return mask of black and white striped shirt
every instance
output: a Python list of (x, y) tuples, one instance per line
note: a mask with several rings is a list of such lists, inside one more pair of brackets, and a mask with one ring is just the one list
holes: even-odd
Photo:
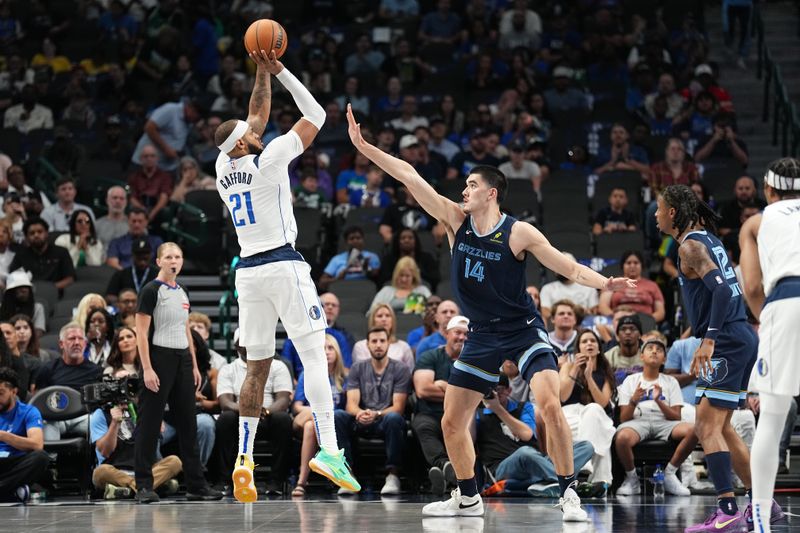
[(151, 316), (151, 323), (148, 338), (151, 345), (165, 348), (178, 349), (185, 349), (189, 348), (186, 330), (186, 325), (190, 308), (189, 300), (187, 291), (177, 283), (173, 287), (162, 281), (155, 279), (144, 286), (139, 293), (139, 300), (137, 312)]

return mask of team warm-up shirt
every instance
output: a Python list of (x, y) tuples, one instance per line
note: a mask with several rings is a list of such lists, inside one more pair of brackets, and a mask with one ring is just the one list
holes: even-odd
[(765, 295), (769, 296), (779, 280), (783, 278), (800, 276), (800, 199), (789, 199), (776, 202), (768, 206), (764, 210), (758, 233), (757, 242)]
[(148, 335), (150, 343), (155, 346), (174, 349), (185, 349), (189, 348), (186, 327), (190, 307), (188, 295), (184, 288), (176, 283), (173, 287), (157, 279), (146, 284), (139, 294), (139, 302), (137, 312), (151, 316), (150, 330)]
[(241, 257), (247, 257), (286, 245), (294, 245), (298, 232), (292, 206), (292, 198), (288, 164), (303, 152), (302, 140), (293, 130), (270, 142), (260, 155), (248, 155), (233, 159), (220, 152), (216, 162), (217, 190), (230, 212), (241, 248)]
[[(718, 238), (712, 234), (705, 231), (688, 232), (683, 241), (690, 239), (701, 243), (706, 247), (708, 254), (718, 267), (724, 279), (718, 279), (717, 283), (726, 283), (730, 289), (732, 302), (728, 307), (724, 322), (720, 329), (724, 329), (724, 325), (732, 322), (747, 320), (742, 296), (742, 292), (724, 246)], [(681, 286), (684, 304), (692, 329), (693, 335), (702, 338), (706, 333), (708, 328), (711, 310), (712, 294), (700, 278), (690, 279), (685, 276), (680, 267), (680, 257), (678, 257), (679, 282)]]
[(456, 234), (452, 252), (451, 277), (454, 292), (461, 310), (471, 321), (488, 322), (502, 318), (536, 317), (541, 324), (541, 319), (531, 298), (526, 290), (525, 261), (518, 260), (509, 246), (509, 240), (512, 226), (517, 221), (513, 217), (503, 214), (497, 225), (485, 235), (479, 235), (473, 226), (471, 216), (467, 216)]

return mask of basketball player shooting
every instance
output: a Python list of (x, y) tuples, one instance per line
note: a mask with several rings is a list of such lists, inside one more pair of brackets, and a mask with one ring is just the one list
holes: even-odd
[[(239, 447), (233, 474), (234, 495), (239, 502), (256, 502), (257, 495), (253, 479), (253, 446), (260, 419), (271, 416), (268, 409), (262, 409), (264, 388), (275, 351), (275, 329), (279, 318), (298, 351), (305, 370), (306, 391), (312, 411), (320, 452), (310, 461), (310, 468), (340, 486), (353, 491), (361, 490), (353, 476), (336, 441), (332, 400), (324, 348), (326, 319), (310, 274), (310, 267), (293, 247), (298, 231), (293, 213), (288, 164), (305, 150), (314, 140), (325, 120), (324, 110), (297, 78), (278, 61), (274, 51), (251, 51), (250, 57), (258, 66), (246, 121), (229, 120), (221, 124), (215, 132), (215, 142), (221, 152), (216, 161), (217, 190), (230, 212), (241, 249), (241, 259), (236, 268), (236, 288), (238, 292), (240, 343), (247, 351), (247, 373), (239, 395)], [(291, 94), (302, 115), (289, 132), (276, 138), (264, 147), (261, 140), (270, 114), (271, 93), (270, 75), (275, 76)]]
[(796, 352), (800, 342), (800, 223), (800, 161), (793, 158), (782, 158), (770, 164), (764, 179), (764, 193), (769, 204), (762, 213), (749, 218), (742, 226), (739, 237), (741, 253), (740, 261), (747, 304), (760, 323), (758, 357), (750, 380), (751, 390), (760, 393), (760, 415), (751, 452), (750, 466), (752, 477), (752, 529), (760, 533), (770, 533), (771, 524), (784, 520), (785, 514), (772, 498), (778, 468), (779, 444), (775, 436), (782, 433), (793, 396), (800, 394), (800, 369)]
[(531, 388), (537, 406), (545, 420), (547, 447), (555, 466), (561, 491), (560, 505), (564, 521), (585, 521), (587, 516), (575, 491), (577, 465), (573, 464), (571, 432), (561, 409), (557, 361), (542, 320), (526, 289), (525, 274), (525, 257), (530, 252), (546, 267), (578, 283), (598, 289), (617, 290), (635, 286), (635, 282), (626, 278), (607, 278), (569, 259), (552, 246), (537, 228), (501, 213), (500, 206), (507, 189), (506, 178), (497, 168), (486, 166), (475, 167), (467, 177), (461, 206), (440, 195), (407, 163), (389, 155), (365, 141), (348, 104), (347, 114), (350, 138), (357, 149), (386, 172), (403, 183), (422, 207), (445, 226), (452, 252), (452, 285), (461, 308), (470, 319), (470, 330), (459, 359), (454, 365), (445, 394), (442, 426), (448, 457), (455, 469), (459, 484), (447, 501), (430, 503), (423, 508), (423, 514), (434, 516), (476, 516), (484, 513), (482, 500), (478, 492), (473, 468), (475, 456), (469, 425), (482, 398), (499, 383), (498, 371), (505, 359), (513, 359)]

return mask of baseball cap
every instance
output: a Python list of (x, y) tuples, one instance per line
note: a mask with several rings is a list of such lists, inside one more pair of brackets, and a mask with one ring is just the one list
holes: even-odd
[(445, 330), (449, 330), (454, 328), (459, 327), (466, 329), (468, 329), (470, 320), (466, 317), (461, 315), (457, 315), (452, 317), (449, 321)]
[(135, 255), (142, 254), (147, 254), (148, 256), (152, 253), (152, 249), (149, 241), (145, 238), (140, 238), (133, 240), (131, 247), (131, 253)]
[(399, 146), (400, 149), (404, 149), (409, 148), (413, 146), (419, 145), (419, 141), (415, 135), (410, 134), (406, 134), (400, 139)]
[(666, 346), (661, 340), (657, 339), (650, 339), (642, 345), (641, 350), (642, 354), (644, 352), (646, 347), (651, 344), (655, 344), (661, 347), (664, 353), (666, 354), (667, 352), (667, 348)]
[(8, 274), (6, 281), (6, 290), (10, 290), (19, 287), (32, 287), (32, 274), (21, 268)]
[(511, 143), (509, 147), (510, 150), (514, 152), (523, 152), (525, 149), (525, 145), (520, 141), (516, 141), (512, 143)]
[(21, 198), (18, 192), (14, 191), (11, 191), (6, 193), (4, 199), (7, 202), (21, 202)]
[(638, 316), (634, 315), (630, 315), (621, 318), (618, 323), (616, 330), (617, 334), (623, 326), (628, 325), (633, 325), (642, 335), (642, 325), (640, 320)]
[(553, 78), (563, 77), (564, 78), (570, 78), (570, 79), (574, 77), (574, 69), (564, 66), (557, 66), (553, 71)]
[(695, 76), (699, 76), (704, 74), (713, 75), (713, 70), (709, 64), (704, 63), (699, 65), (695, 68), (694, 73)]

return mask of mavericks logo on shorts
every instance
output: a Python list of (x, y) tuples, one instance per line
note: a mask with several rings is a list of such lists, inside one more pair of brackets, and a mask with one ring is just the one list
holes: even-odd
[(310, 306), (308, 313), (312, 320), (316, 320), (320, 318), (321, 316), (321, 311), (319, 307), (315, 305), (314, 304), (311, 308)]
[(757, 369), (758, 373), (761, 377), (765, 377), (769, 371), (767, 363), (765, 359), (761, 358), (759, 358), (757, 362)]

